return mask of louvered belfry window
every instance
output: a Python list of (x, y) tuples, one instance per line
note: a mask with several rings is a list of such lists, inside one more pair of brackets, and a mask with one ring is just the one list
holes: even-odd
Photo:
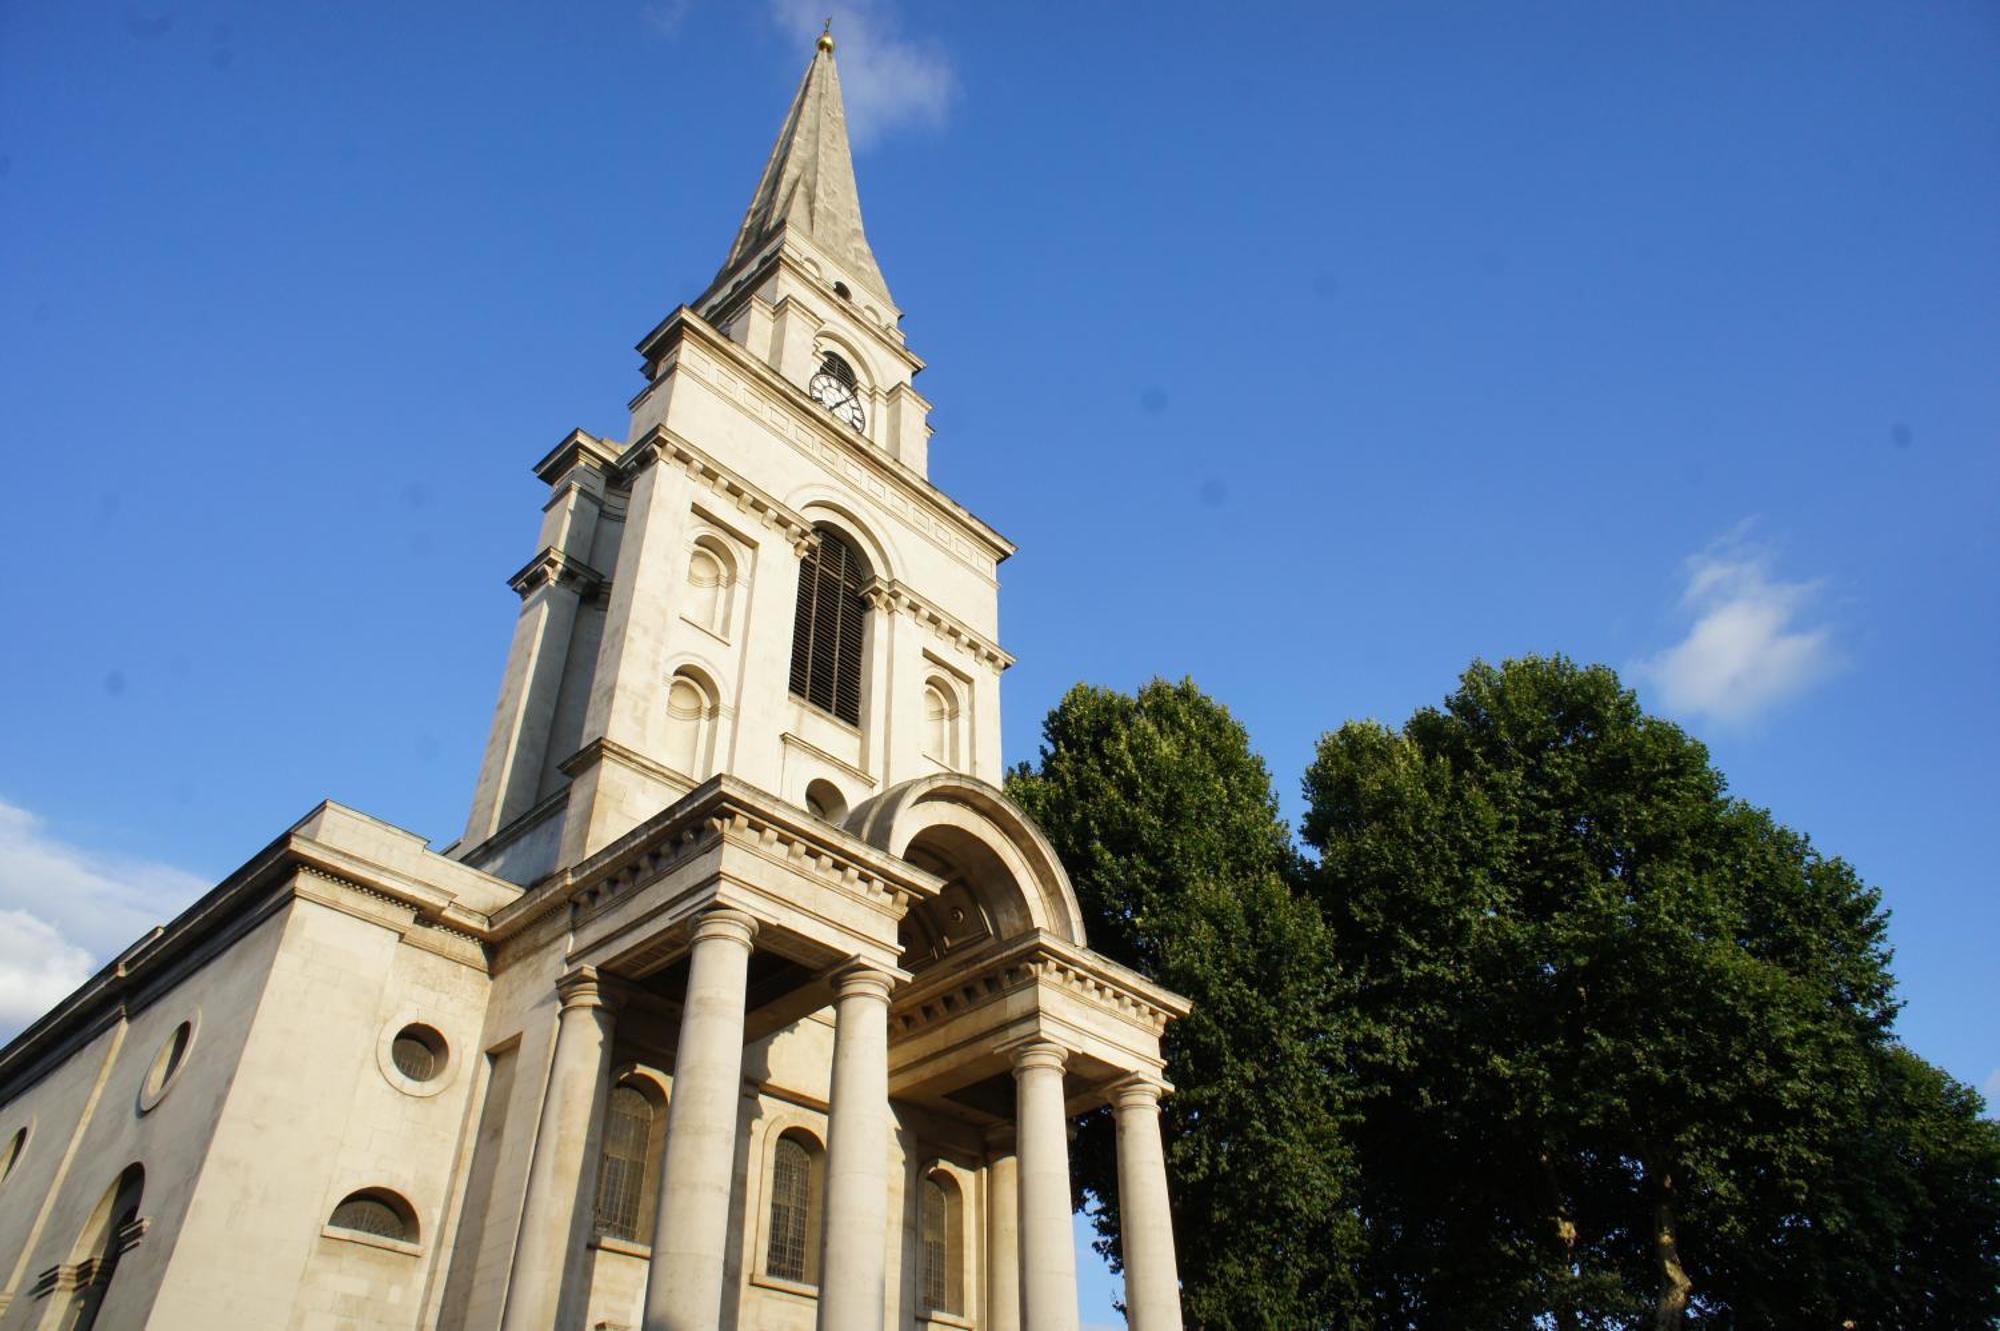
[(867, 606), (860, 590), (867, 574), (856, 550), (837, 534), (821, 529), (814, 547), (801, 562), (790, 677), (790, 692), (852, 724), (859, 725), (862, 688), (862, 658)]

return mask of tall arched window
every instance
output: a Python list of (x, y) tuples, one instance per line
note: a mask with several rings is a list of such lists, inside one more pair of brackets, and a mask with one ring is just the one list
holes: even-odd
[(766, 1273), (772, 1277), (806, 1283), (816, 1282), (817, 1238), (816, 1227), (818, 1183), (821, 1155), (817, 1144), (801, 1132), (791, 1131), (778, 1138), (770, 1159), (769, 1235), (766, 1247)]
[(638, 1243), (648, 1241), (651, 1219), (647, 1203), (658, 1109), (653, 1099), (638, 1087), (628, 1082), (613, 1087), (607, 1105), (595, 1198), (595, 1233)]
[(837, 534), (821, 528), (813, 546), (800, 564), (789, 692), (851, 724), (859, 724), (862, 692), (862, 658), (867, 609), (861, 590), (868, 572), (855, 548)]
[(958, 1184), (947, 1174), (939, 1170), (924, 1177), (919, 1190), (919, 1231), (922, 1248), (920, 1266), (924, 1308), (930, 1311), (957, 1315), (963, 1313), (963, 1223)]
[(68, 1331), (88, 1331), (95, 1326), (123, 1254), (138, 1244), (146, 1228), (138, 1213), (144, 1189), (144, 1168), (136, 1162), (122, 1171), (93, 1212), (77, 1242), (67, 1272), (71, 1280), (70, 1303), (56, 1323)]

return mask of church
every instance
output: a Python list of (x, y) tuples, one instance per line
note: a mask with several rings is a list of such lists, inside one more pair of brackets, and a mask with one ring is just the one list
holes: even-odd
[(1163, 1031), (1187, 1002), (1090, 949), (1064, 868), (1035, 824), (1002, 793), (997, 569), (1010, 542), (927, 480), (928, 410), (890, 291), (863, 229), (831, 36), (822, 36), (719, 275), (638, 343), (645, 378), (623, 442), (573, 431), (535, 465), (548, 490), (532, 557), (510, 578), (520, 608), (464, 836), (448, 848), (331, 802), (310, 811), (172, 922), (148, 933), (0, 1052), (0, 1331), (543, 1331), (1076, 1330), (1079, 1321), (1068, 1153), (1069, 1120), (1108, 1105), (1116, 1120), (1128, 1320), (1137, 1331), (1173, 1331), (1182, 1323), (1159, 1118)]

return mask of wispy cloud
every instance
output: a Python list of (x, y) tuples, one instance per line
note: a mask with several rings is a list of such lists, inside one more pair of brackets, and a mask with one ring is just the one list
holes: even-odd
[(1806, 623), (1822, 588), (1814, 581), (1788, 581), (1774, 574), (1769, 553), (1751, 544), (1740, 531), (1690, 559), (1681, 607), (1694, 618), (1684, 639), (1638, 666), (1638, 674), (1656, 685), (1668, 710), (1730, 722), (1745, 722), (1806, 689), (1830, 673), (1836, 659), (1831, 629)]
[(851, 137), (857, 147), (864, 147), (893, 132), (908, 127), (935, 128), (944, 124), (956, 95), (957, 83), (952, 63), (939, 44), (905, 34), (899, 8), (888, 0), (768, 0), (771, 17), (784, 33), (804, 43), (816, 35), (827, 17), (832, 16), (840, 77)]
[(1988, 1117), (2000, 1117), (2000, 1067), (1996, 1067), (1987, 1077), (1983, 1083), (1982, 1090), (1986, 1103)]
[(155, 924), (171, 917), (212, 884), (193, 874), (155, 861), (98, 853), (52, 834), (41, 819), (26, 809), (0, 799), (0, 1038), (5, 1038), (66, 995), (100, 966)]

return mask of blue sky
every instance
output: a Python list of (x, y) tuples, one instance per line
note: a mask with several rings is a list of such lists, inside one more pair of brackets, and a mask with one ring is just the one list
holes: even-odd
[[(936, 406), (933, 478), (1022, 545), (1002, 572), (1008, 757), (1032, 757), (1040, 717), (1070, 684), (1191, 675), (1246, 720), (1293, 815), (1314, 738), (1352, 716), (1396, 720), (1444, 695), (1468, 660), (1550, 650), (1609, 664), (1708, 743), (1738, 792), (1857, 864), (1892, 909), (1907, 1041), (1966, 1081), (2000, 1092), (2000, 911), (1986, 839), (2000, 774), (2000, 13), (1989, 4), (1359, 4), (1211, 7), (833, 4), (869, 229)], [(0, 433), (16, 482), (0, 755), (0, 1027), (18, 1024), (78, 975), (329, 796), (449, 843), (462, 822), (516, 607), (503, 579), (532, 552), (539, 499), (528, 465), (571, 427), (622, 434), (640, 334), (703, 286), (729, 245), (826, 4), (254, 6), (142, 1), (0, 7)]]

